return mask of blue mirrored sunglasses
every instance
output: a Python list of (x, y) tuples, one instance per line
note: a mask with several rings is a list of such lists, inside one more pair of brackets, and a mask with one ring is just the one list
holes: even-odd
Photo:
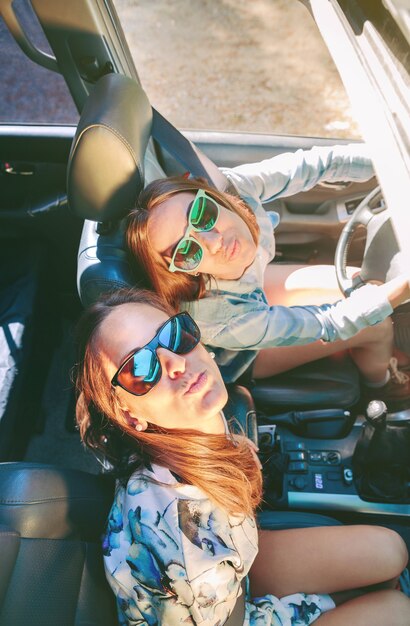
[(119, 386), (135, 396), (142, 396), (149, 392), (161, 379), (162, 369), (156, 351), (158, 347), (162, 347), (176, 354), (188, 354), (197, 346), (200, 340), (200, 330), (194, 321), (188, 313), (184, 312), (171, 317), (163, 324), (151, 341), (144, 346), (135, 350), (120, 366), (110, 382), (113, 387)]

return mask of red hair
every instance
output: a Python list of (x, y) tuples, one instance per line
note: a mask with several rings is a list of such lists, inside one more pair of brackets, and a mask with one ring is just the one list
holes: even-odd
[(211, 277), (200, 273), (198, 277), (182, 272), (170, 272), (167, 264), (160, 254), (154, 250), (148, 235), (148, 224), (151, 211), (175, 194), (190, 191), (195, 192), (202, 189), (219, 204), (239, 215), (245, 222), (248, 227), (255, 242), (258, 242), (259, 228), (254, 214), (242, 199), (225, 192), (221, 192), (211, 187), (203, 179), (186, 179), (182, 177), (173, 177), (154, 181), (147, 186), (141, 193), (138, 199), (137, 206), (127, 217), (126, 226), (126, 240), (131, 266), (138, 275), (142, 269), (146, 278), (154, 290), (170, 305), (179, 311), (181, 302), (188, 302), (204, 297), (206, 290), (206, 285)]
[(109, 381), (96, 346), (101, 325), (114, 307), (127, 303), (148, 304), (171, 315), (175, 312), (152, 292), (140, 290), (119, 290), (94, 305), (83, 314), (78, 326), (78, 338), (80, 357), (77, 367), (76, 384), (78, 395), (76, 410), (77, 422), (83, 442), (109, 460), (117, 469), (121, 469), (121, 463), (125, 456), (134, 458), (139, 466), (147, 462), (153, 462), (168, 468), (185, 483), (197, 486), (218, 506), (233, 514), (251, 515), (260, 502), (262, 493), (262, 477), (246, 437), (233, 434), (231, 439), (224, 435), (212, 435), (193, 430), (162, 428), (152, 425), (145, 431), (137, 431), (127, 421), (115, 390)]

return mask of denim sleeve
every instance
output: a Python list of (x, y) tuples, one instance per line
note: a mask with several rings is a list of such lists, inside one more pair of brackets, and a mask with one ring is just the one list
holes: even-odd
[[(382, 321), (392, 313), (392, 306), (375, 285), (367, 285), (348, 297), (333, 304), (326, 304), (319, 306), (270, 306), (262, 300), (235, 296), (214, 299), (214, 303), (209, 302), (208, 311), (197, 318), (203, 334), (203, 341), (208, 345), (232, 350), (255, 349), (306, 344), (321, 339), (325, 341), (347, 340), (364, 328)], [(217, 310), (220, 323), (215, 323)]]
[(257, 163), (243, 165), (224, 171), (229, 177), (243, 197), (259, 198), (262, 203), (308, 190), (323, 181), (331, 182), (338, 181), (366, 181), (374, 175), (373, 167), (367, 146), (361, 143), (322, 147), (315, 147), (309, 150), (300, 150), (281, 154)]

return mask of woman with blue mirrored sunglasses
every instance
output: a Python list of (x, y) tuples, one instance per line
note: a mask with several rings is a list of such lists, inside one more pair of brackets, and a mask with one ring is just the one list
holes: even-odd
[[(320, 624), (367, 626), (374, 623), (405, 624), (410, 602), (394, 586), (408, 556), (400, 536), (384, 528), (360, 526), (340, 526), (271, 531), (258, 530), (254, 514), (261, 501), (262, 480), (255, 445), (226, 421), (223, 410), (228, 396), (215, 362), (200, 343), (198, 329), (186, 313), (176, 315), (151, 292), (121, 291), (110, 295), (84, 313), (78, 329), (79, 347), (77, 420), (83, 441), (105, 458), (120, 476), (103, 540), (106, 577), (116, 596), (120, 624), (225, 624), (248, 588), (240, 620), (243, 626)], [(365, 593), (372, 584), (376, 587), (371, 594)], [(299, 593), (306, 586), (309, 593)]]
[[(393, 328), (390, 317), (394, 308), (410, 297), (409, 276), (402, 275), (382, 286), (368, 284), (342, 299), (333, 266), (271, 263), (275, 255), (275, 228), (279, 221), (279, 214), (265, 209), (262, 204), (275, 201), (284, 213), (287, 205), (281, 199), (311, 188), (318, 183), (339, 180), (366, 181), (374, 174), (366, 146), (357, 144), (317, 148), (282, 154), (261, 162), (223, 170), (235, 193), (220, 192), (200, 180), (173, 178), (154, 181), (141, 193), (137, 209), (128, 216), (127, 241), (131, 256), (137, 268), (142, 265), (155, 291), (178, 309), (190, 311), (201, 330), (204, 342), (214, 351), (226, 382), (241, 380), (248, 384), (251, 378), (265, 378), (347, 349), (362, 375), (367, 392), (387, 401), (392, 410), (407, 408), (410, 402), (410, 376), (404, 371), (398, 370), (398, 357), (404, 367), (410, 365), (410, 356), (393, 349)], [(350, 274), (358, 270), (349, 267)]]

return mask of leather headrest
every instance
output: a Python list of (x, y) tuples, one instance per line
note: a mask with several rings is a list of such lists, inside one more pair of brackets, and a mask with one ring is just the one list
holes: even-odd
[(118, 74), (109, 74), (102, 77), (95, 85), (83, 108), (69, 157), (67, 177), (67, 191), (70, 206), (76, 214), (83, 218), (98, 221), (119, 219), (133, 207), (137, 197), (144, 185), (143, 159), (151, 132), (152, 118), (152, 109), (145, 93), (139, 84), (131, 78)]

